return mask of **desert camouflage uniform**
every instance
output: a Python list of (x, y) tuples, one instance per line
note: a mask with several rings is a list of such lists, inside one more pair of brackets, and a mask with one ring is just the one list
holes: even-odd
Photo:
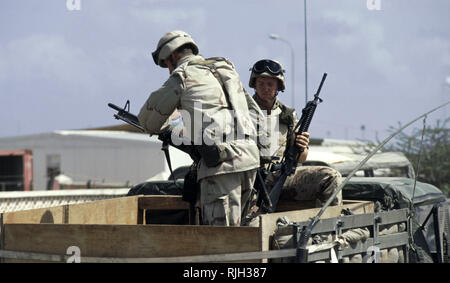
[[(142, 108), (138, 116), (141, 125), (151, 134), (155, 134), (164, 130), (169, 124), (168, 118), (176, 109), (180, 110), (184, 123), (183, 134), (187, 136), (190, 141), (198, 142), (197, 137), (202, 138), (204, 131), (213, 136), (229, 135), (231, 131), (240, 131), (238, 135), (218, 143), (226, 151), (227, 159), (215, 167), (208, 167), (203, 158), (199, 161), (197, 177), (200, 184), (200, 200), (203, 224), (212, 225), (240, 225), (242, 215), (246, 215), (248, 207), (247, 201), (254, 193), (253, 185), (256, 175), (256, 170), (259, 166), (259, 151), (254, 140), (247, 137), (254, 135), (256, 131), (250, 121), (248, 107), (244, 91), (238, 75), (234, 70), (234, 66), (228, 60), (220, 61), (217, 66), (224, 69), (221, 78), (227, 88), (233, 90), (227, 97), (218, 79), (209, 68), (201, 63), (206, 61), (200, 55), (189, 55), (183, 57), (177, 62), (177, 66), (163, 86), (152, 93)], [(227, 118), (234, 117), (233, 110), (238, 113), (235, 120)], [(206, 117), (208, 119), (195, 119), (198, 115)], [(221, 127), (210, 127), (215, 124)]]
[(208, 225), (231, 226), (240, 226), (242, 218), (246, 216), (249, 212), (250, 201), (254, 199), (255, 193), (253, 186), (256, 175), (256, 169), (237, 173), (231, 173), (214, 176), (206, 177), (201, 180), (201, 196), (200, 203), (202, 203), (202, 218), (203, 224)]
[[(288, 176), (282, 190), (280, 197), (280, 203), (284, 200), (316, 200), (316, 207), (323, 206), (327, 200), (331, 197), (337, 187), (341, 182), (341, 176), (339, 172), (327, 166), (298, 166), (294, 174)], [(277, 144), (277, 147), (270, 154), (281, 158), (286, 147), (287, 139), (288, 126), (278, 119), (282, 111), (282, 104), (277, 100), (274, 104), (273, 108), (267, 116), (268, 130), (271, 135), (270, 139), (272, 144)], [(279, 171), (270, 173), (266, 179), (267, 185), (273, 185), (279, 177)], [(342, 193), (340, 192), (330, 205), (337, 205), (342, 204)], [(279, 128), (271, 127), (270, 123), (278, 123)], [(297, 116), (294, 111), (294, 126), (297, 122)]]

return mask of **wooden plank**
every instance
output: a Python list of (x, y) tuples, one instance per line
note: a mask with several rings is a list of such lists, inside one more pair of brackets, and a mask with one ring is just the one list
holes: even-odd
[[(341, 228), (344, 232), (347, 230), (355, 228), (372, 227), (374, 219), (374, 213), (365, 213), (365, 214), (346, 216), (341, 216), (334, 218), (324, 218), (320, 219), (314, 228), (312, 232), (314, 234), (318, 233), (335, 232), (336, 228), (336, 223), (339, 219), (341, 222)], [(303, 222), (297, 222), (301, 226), (308, 226), (310, 222), (308, 220)]]
[(342, 222), (342, 229), (345, 230), (356, 228), (361, 228), (374, 225), (373, 224), (374, 218), (375, 213), (366, 213), (362, 215), (357, 215), (343, 216), (340, 218)]
[(128, 197), (121, 197), (78, 204), (70, 205), (68, 207), (68, 224), (138, 224), (138, 200), (140, 196), (130, 196)]
[[(311, 209), (292, 211), (280, 212), (268, 214), (261, 215), (259, 216), (260, 220), (261, 244), (261, 250), (264, 251), (269, 250), (270, 242), (270, 238), (273, 234), (275, 232), (277, 219), (283, 216), (288, 217), (291, 222), (299, 222), (308, 221), (312, 218), (315, 217), (320, 210), (320, 207)], [(373, 202), (367, 201), (353, 201), (349, 202), (345, 201), (343, 206), (332, 206), (328, 207), (322, 215), (321, 219), (330, 218), (340, 216), (342, 209), (348, 209), (355, 214), (374, 213), (374, 206)]]
[(50, 223), (59, 224), (64, 223), (64, 211), (63, 206), (58, 206), (54, 207), (36, 209), (19, 211), (4, 213), (4, 218), (3, 220), (5, 224), (8, 223)]
[[(158, 257), (142, 258), (92, 257), (83, 256), (83, 263), (176, 263), (221, 262), (230, 262), (246, 260), (267, 259), (271, 258), (292, 257), (296, 255), (296, 249), (288, 249), (276, 250), (261, 252), (252, 252), (230, 253), (220, 254), (174, 257)], [(52, 254), (42, 253), (22, 252), (4, 250), (0, 250), (0, 258), (27, 260), (35, 260), (53, 262), (67, 262), (71, 256), (67, 255)]]
[(404, 208), (405, 209), (387, 211), (378, 213), (378, 215), (380, 218), (380, 225), (385, 225), (403, 222), (407, 221), (408, 209)]
[[(294, 257), (296, 254), (296, 248), (257, 252), (247, 252), (188, 256), (174, 257), (127, 258), (99, 257), (83, 257), (83, 262), (102, 263), (110, 263), (114, 262), (127, 263), (154, 263), (163, 262), (167, 263), (194, 262), (218, 262), (263, 259), (286, 257)], [(9, 259), (24, 259), (35, 260), (58, 261), (56, 262), (67, 261), (68, 255), (22, 252), (0, 250), (0, 256)], [(377, 246), (380, 250), (390, 248), (403, 246), (408, 244), (408, 232), (403, 232), (389, 235), (381, 236), (381, 244)], [(347, 256), (357, 254), (366, 253), (373, 244), (373, 238), (369, 238), (362, 242), (360, 241), (340, 251), (342, 256)], [(326, 248), (309, 254), (308, 258), (308, 262), (312, 262), (320, 260), (330, 260), (330, 248)]]
[[(206, 255), (226, 253), (251, 252), (260, 251), (259, 227), (234, 227), (175, 225), (89, 225), (67, 224), (4, 224), (4, 250), (57, 254), (65, 255), (69, 246), (79, 246), (81, 253), (81, 263), (83, 257), (124, 257), (129, 258), (186, 256), (197, 255)], [(5, 260), (10, 263), (16, 260)]]
[(139, 209), (158, 210), (189, 210), (189, 203), (182, 200), (182, 196), (176, 195), (148, 195), (139, 197)]
[(66, 262), (68, 257), (67, 255), (63, 255), (47, 254), (40, 253), (20, 252), (14, 251), (0, 250), (0, 263), (2, 259), (24, 260), (31, 260), (35, 261), (36, 260), (48, 262)]

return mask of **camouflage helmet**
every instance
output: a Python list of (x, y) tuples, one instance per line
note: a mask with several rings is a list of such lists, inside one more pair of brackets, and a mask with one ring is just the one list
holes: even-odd
[(267, 59), (263, 59), (255, 63), (251, 69), (251, 75), (249, 81), (249, 87), (256, 88), (256, 79), (261, 76), (267, 77), (271, 77), (279, 80), (278, 87), (278, 91), (285, 91), (285, 79), (283, 74), (285, 71), (279, 62), (274, 60)]
[(164, 68), (167, 68), (167, 65), (163, 61), (168, 58), (172, 52), (183, 45), (187, 44), (191, 44), (194, 48), (193, 52), (196, 56), (199, 52), (198, 47), (190, 35), (183, 31), (179, 30), (175, 30), (165, 34), (159, 41), (156, 50), (152, 54), (153, 59), (156, 64)]

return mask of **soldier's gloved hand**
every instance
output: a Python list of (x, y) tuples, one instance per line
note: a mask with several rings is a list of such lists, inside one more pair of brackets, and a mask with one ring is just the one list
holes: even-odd
[(296, 145), (304, 151), (308, 148), (309, 148), (309, 138), (310, 134), (308, 132), (304, 132), (301, 134), (297, 134), (296, 137)]

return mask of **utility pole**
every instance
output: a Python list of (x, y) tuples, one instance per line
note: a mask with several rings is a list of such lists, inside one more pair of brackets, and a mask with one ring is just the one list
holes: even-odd
[(307, 28), (306, 5), (306, 0), (304, 0), (304, 32), (305, 40), (304, 38), (305, 44), (305, 106), (306, 106), (308, 99), (308, 77), (307, 58)]

